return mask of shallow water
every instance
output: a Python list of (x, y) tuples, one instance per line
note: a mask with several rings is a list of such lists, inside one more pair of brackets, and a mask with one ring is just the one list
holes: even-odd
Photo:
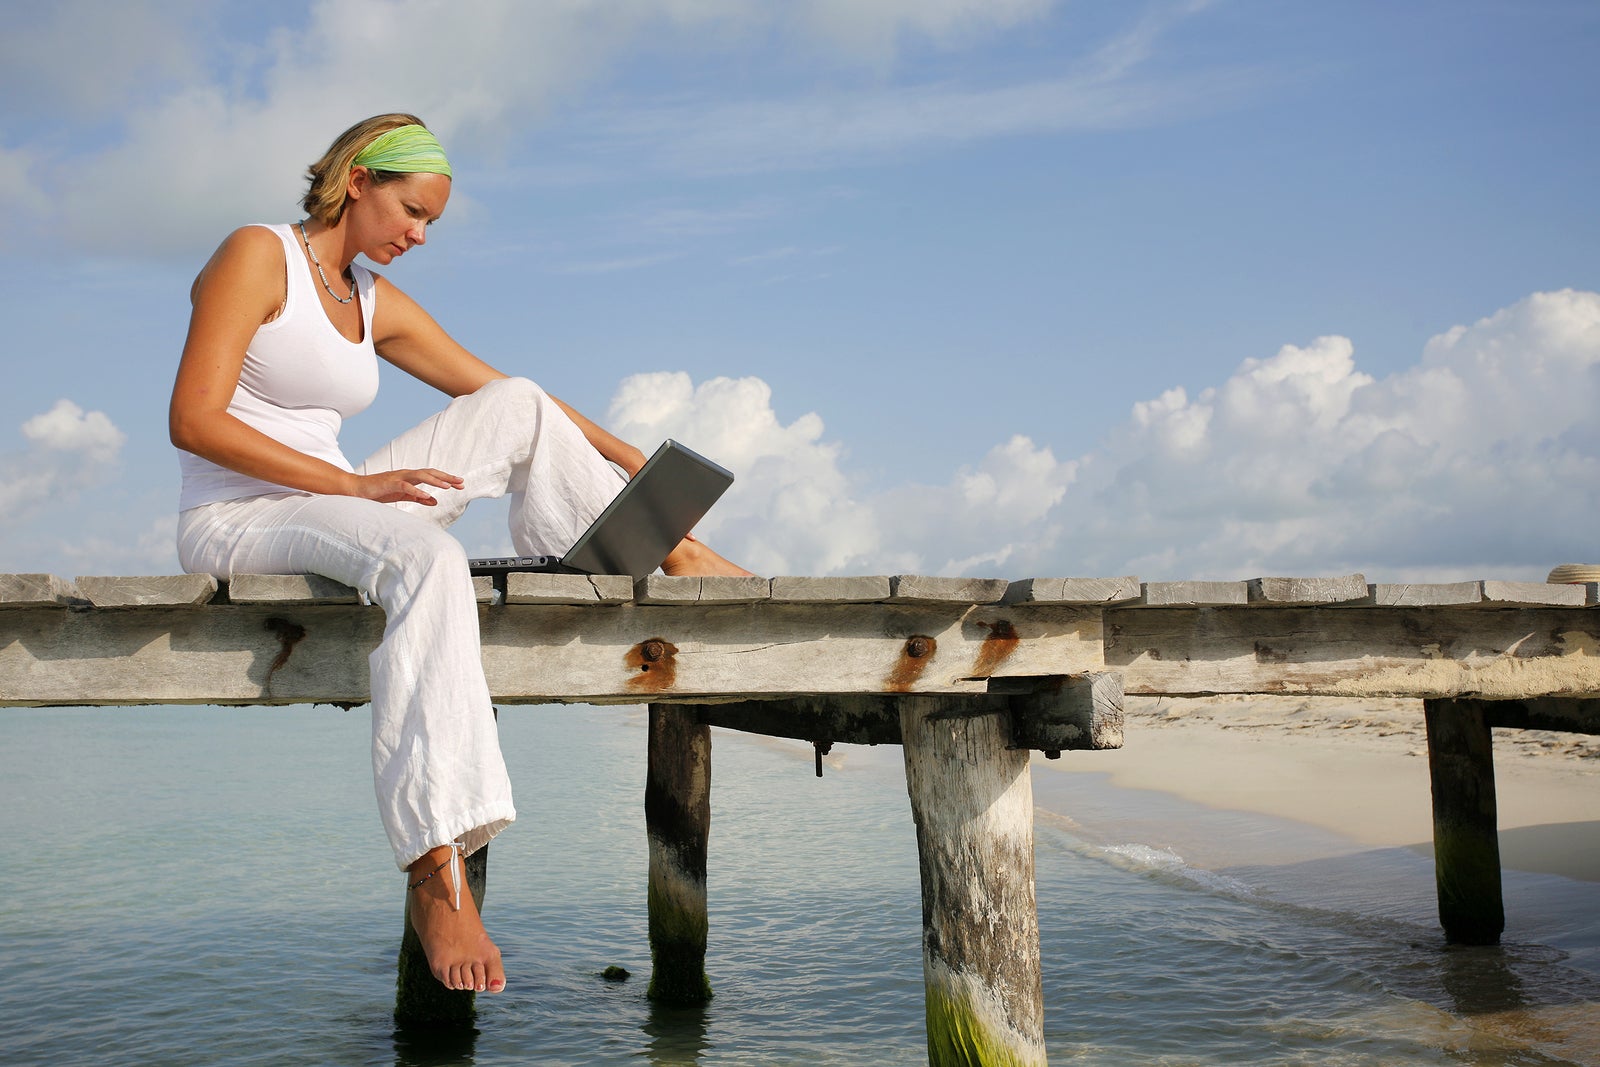
[[(717, 996), (705, 1011), (660, 1011), (648, 1004), (643, 814), (644, 714), (640, 709), (504, 708), (500, 725), (522, 818), (491, 847), (486, 917), (509, 962), (509, 992), (482, 998), (476, 1033), (439, 1042), (397, 1035), (390, 1016), (402, 896), (371, 797), (364, 710), (139, 708), (0, 711), (0, 804), (13, 848), (0, 878), (0, 1058), (5, 1064), (914, 1064), (924, 1060), (917, 862), (898, 749), (839, 746), (819, 781), (807, 746), (714, 731), (709, 970)], [(1093, 762), (1115, 754), (1068, 754), (1068, 773), (1036, 771), (1037, 865), (1051, 1061), (1096, 1064), (1539, 1064), (1600, 1062), (1600, 885), (1507, 871), (1507, 942), (1501, 949), (1446, 949), (1434, 923), (1431, 860), (1412, 849), (1363, 850), (1314, 829), (1110, 787)], [(1199, 841), (1248, 843), (1251, 862), (1185, 862)], [(598, 978), (613, 963), (635, 975), (620, 985)]]

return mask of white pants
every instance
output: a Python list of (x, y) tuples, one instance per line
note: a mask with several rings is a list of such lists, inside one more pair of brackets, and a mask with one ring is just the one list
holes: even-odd
[(561, 554), (619, 491), (625, 480), (586, 440), (577, 426), (531, 380), (509, 379), (490, 383), (381, 448), (356, 473), (433, 467), (465, 479), (460, 491), (422, 487), (440, 502), (434, 508), (413, 503), (383, 504), (353, 497), (282, 493), (203, 505), (180, 513), (178, 551), (184, 569), (225, 579), (234, 574), (318, 573), (362, 590), (387, 613), (383, 639), (369, 659), (372, 697), (372, 757), (380, 814), (401, 869), (432, 848), (458, 840), (474, 852), (516, 818), (481, 661), (477, 610), (464, 549), (446, 530), (471, 500), (511, 494), (511, 540), (517, 554)]

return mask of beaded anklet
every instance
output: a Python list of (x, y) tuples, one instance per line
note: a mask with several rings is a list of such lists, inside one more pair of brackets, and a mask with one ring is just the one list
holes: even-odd
[(454, 885), (454, 910), (460, 911), (460, 891), (461, 881), (460, 872), (454, 865), (459, 856), (464, 855), (464, 845), (459, 842), (450, 842), (451, 851), (447, 859), (413, 883), (408, 883), (408, 890), (414, 890), (420, 887), (447, 866), (451, 866), (451, 874)]

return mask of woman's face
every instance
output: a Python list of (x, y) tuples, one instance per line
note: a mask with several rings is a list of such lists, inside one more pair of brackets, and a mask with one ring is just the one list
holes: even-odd
[(450, 195), (451, 179), (441, 174), (417, 173), (379, 184), (372, 181), (365, 169), (359, 167), (352, 171), (348, 211), (359, 250), (379, 265), (388, 264), (412, 247), (425, 243), (427, 226), (442, 215)]

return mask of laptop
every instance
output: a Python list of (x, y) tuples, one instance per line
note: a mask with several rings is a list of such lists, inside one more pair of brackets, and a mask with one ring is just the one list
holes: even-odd
[(499, 577), (513, 571), (629, 575), (637, 579), (654, 572), (735, 479), (725, 468), (675, 441), (666, 440), (563, 556), (520, 556), (471, 559), (471, 575)]

